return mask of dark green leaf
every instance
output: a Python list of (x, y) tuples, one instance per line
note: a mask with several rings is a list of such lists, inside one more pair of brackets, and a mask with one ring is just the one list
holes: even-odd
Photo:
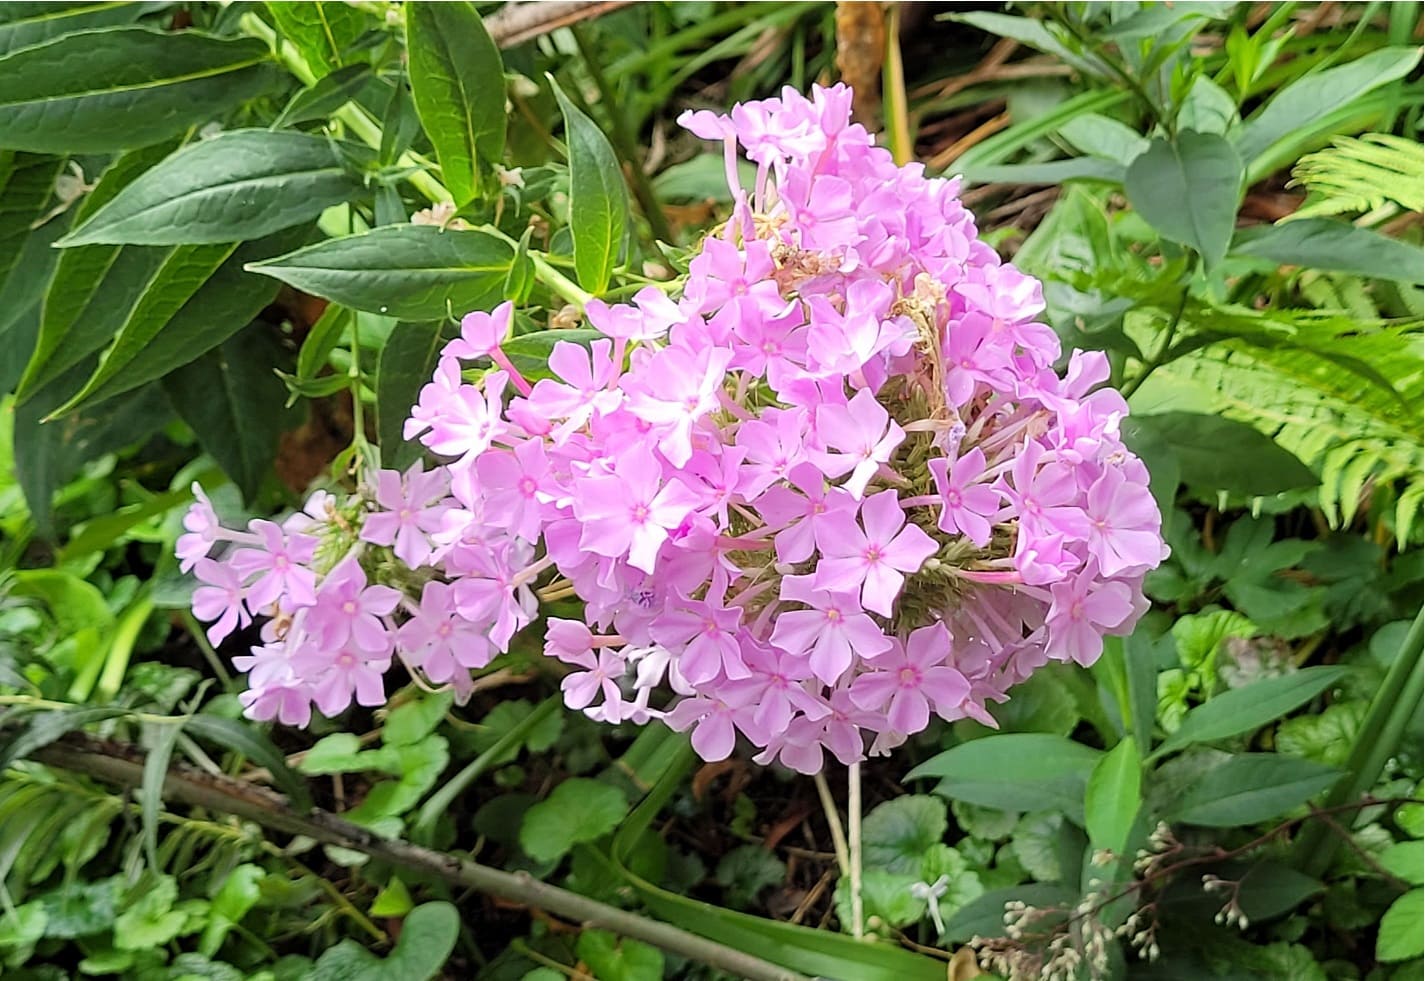
[(1131, 443), (1155, 441), (1171, 446), (1179, 463), (1182, 481), (1192, 487), (1249, 496), (1266, 496), (1289, 490), (1316, 486), (1320, 481), (1306, 465), (1270, 438), (1250, 425), (1223, 417), (1176, 411), (1149, 415), (1135, 415), (1124, 423), (1125, 438)]
[[(293, 247), (309, 236), (308, 227), (296, 227), (238, 246), (194, 293), (166, 319), (146, 318), (141, 321), (132, 314), (81, 393), (59, 410), (67, 413), (84, 404), (107, 399), (158, 378), (206, 353), (249, 324), (273, 299), (279, 286), (251, 275), (245, 271), (250, 264)], [(226, 248), (218, 246), (197, 246), (201, 250)]]
[(1056, 184), (1077, 179), (1097, 180), (1117, 184), (1125, 181), (1125, 169), (1121, 164), (1094, 156), (1085, 156), (1035, 164), (1017, 164), (983, 165), (963, 170), (963, 178), (974, 183), (1001, 183)]
[(0, 60), (0, 146), (39, 152), (104, 153), (144, 146), (176, 135), (258, 94), (271, 79), (268, 49), (258, 39), (221, 39), (196, 33), (163, 33), (134, 26), (73, 34), (12, 53)]
[(726, 888), (726, 905), (743, 910), (753, 905), (763, 889), (786, 882), (786, 864), (762, 846), (749, 844), (739, 846), (726, 853), (719, 862), (714, 877), (715, 881)]
[(1180, 797), (1164, 816), (1171, 820), (1212, 827), (1233, 827), (1252, 824), (1276, 818), (1306, 802), (1335, 783), (1341, 771), (1307, 761), (1270, 753), (1235, 755), (1207, 772)]
[(252, 264), (251, 270), (352, 308), (408, 320), (437, 320), (491, 307), (498, 303), (513, 256), (513, 247), (496, 237), (481, 231), (442, 230), (432, 226), (386, 226), (363, 234), (325, 241), (267, 261)]
[(603, 336), (599, 331), (586, 328), (552, 329), (517, 335), (502, 344), (502, 351), (527, 380), (532, 381), (553, 376), (547, 364), (556, 343), (567, 342), (588, 346), (595, 340)]
[(118, 25), (133, 23), (148, 11), (163, 7), (164, 3), (113, 2), (36, 2), (9, 2), (0, 4), (0, 56), (67, 34)]
[(1089, 834), (1092, 847), (1096, 850), (1107, 850), (1120, 855), (1126, 848), (1130, 831), (1141, 806), (1142, 759), (1135, 740), (1128, 735), (1098, 761), (1087, 782), (1085, 801), (1085, 827)]
[(593, 841), (612, 831), (630, 810), (622, 792), (610, 784), (583, 778), (572, 778), (559, 784), (547, 799), (531, 807), (525, 816), (520, 832), (520, 845), (530, 857), (542, 862), (558, 860), (576, 844)]
[(356, 64), (339, 69), (324, 77), (295, 95), (272, 124), (273, 130), (331, 116), (348, 102), (354, 99), (371, 78), (371, 66), (363, 64)]
[(1216, 696), (1188, 713), (1177, 730), (1164, 742), (1155, 755), (1171, 752), (1193, 743), (1214, 741), (1249, 732), (1275, 721), (1308, 702), (1339, 680), (1345, 673), (1345, 668), (1338, 666), (1315, 666), (1277, 677), (1266, 678)]
[(270, 470), (279, 437), (290, 417), (284, 407), (285, 386), (273, 370), (284, 363), (286, 356), (270, 329), (260, 325), (240, 333), (182, 368), (165, 376), (162, 383), (178, 413), (193, 430), (202, 448), (214, 458), (248, 501), (252, 499)]
[(1023, 811), (1059, 808), (1076, 821), (1082, 821), (1084, 792), (1088, 778), (1102, 753), (1063, 737), (1037, 733), (991, 735), (956, 746), (931, 758), (910, 772), (906, 779), (937, 777), (943, 781), (936, 791), (948, 797), (984, 806)]
[(945, 942), (964, 943), (975, 936), (992, 937), (1004, 936), (1005, 931), (1004, 916), (1006, 902), (1021, 902), (1039, 909), (1068, 908), (1079, 899), (1077, 893), (1059, 885), (1032, 883), (985, 892), (962, 907), (946, 924)]
[(350, 324), (350, 311), (336, 304), (329, 304), (307, 334), (299, 353), (296, 374), (299, 379), (308, 380), (316, 377), (318, 373), (327, 363), (331, 352), (340, 341)]
[(406, 8), (411, 90), (418, 116), (435, 149), (445, 184), (460, 207), (472, 199), (478, 190), (480, 165), (498, 164), (503, 153), (506, 128), (504, 78), (501, 57), (474, 4), (463, 0), (445, 3), (415, 3)]
[(404, 470), (420, 456), (420, 444), (403, 439), (403, 428), (422, 387), (431, 380), (442, 343), (440, 326), (438, 322), (399, 323), (388, 338), (379, 355), (376, 372), (377, 432), (384, 467)]
[(251, 129), (230, 132), (184, 147), (132, 182), (61, 241), (59, 245), (116, 244), (159, 245), (229, 243), (256, 238), (317, 218), (326, 208), (345, 202), (362, 189), (362, 180), (344, 164), (343, 156), (359, 153), (354, 147), (342, 148), (326, 137), (295, 132)]
[(146, 387), (100, 409), (88, 408), (47, 424), (40, 421), (86, 379), (94, 364), (93, 359), (78, 364), (31, 400), (15, 409), (15, 468), (29, 508), (41, 533), (51, 537), (54, 532), (51, 505), (54, 492), (86, 465), (115, 450), (143, 440), (167, 422), (173, 414), (169, 402), (157, 385)]
[(580, 285), (596, 294), (606, 289), (623, 245), (629, 210), (627, 191), (616, 155), (600, 129), (568, 99), (551, 76), (550, 81), (563, 114), (570, 171), (570, 228), (573, 239), (575, 266)]
[[(122, 255), (117, 247), (93, 246), (60, 251), (55, 271), (43, 301), (37, 342), (17, 391), (19, 401), (23, 402), (58, 375), (101, 348), (114, 336), (128, 311), (134, 307), (148, 282), (171, 250), (130, 250)], [(86, 218), (171, 150), (169, 143), (125, 153), (112, 164), (74, 210), (76, 222)]]
[(1252, 923), (1287, 913), (1324, 889), (1322, 882), (1287, 866), (1269, 861), (1263, 861), (1253, 865), (1239, 880), (1237, 898), (1242, 910)]
[(270, 2), (266, 5), (282, 35), (294, 44), (316, 76), (320, 78), (342, 64), (343, 54), (365, 30), (366, 14), (348, 4), (331, 0), (306, 0), (306, 2)]
[(1209, 269), (1224, 257), (1234, 228), (1243, 175), (1242, 162), (1233, 146), (1221, 135), (1184, 131), (1173, 141), (1158, 138), (1128, 166), (1124, 186), (1131, 205), (1164, 237), (1197, 250)]
[(25, 241), (30, 234), (32, 224), (44, 214), (46, 205), (53, 193), (56, 178), (61, 171), (61, 160), (38, 154), (0, 151), (0, 284), (7, 284), (1, 295), (10, 305), (11, 299), (7, 278), (20, 260)]
[(1372, 278), (1396, 280), (1417, 284), (1425, 283), (1425, 254), (1418, 245), (1392, 239), (1370, 229), (1327, 218), (1311, 218), (1274, 225), (1243, 230), (1233, 240), (1232, 254), (1268, 260), (1279, 265), (1288, 265), (1346, 273)]
[(13, 727), (7, 730), (8, 743), (0, 747), (0, 769), (4, 769), (14, 762), (26, 758), (36, 750), (51, 744), (69, 733), (91, 724), (115, 718), (126, 714), (126, 709), (102, 706), (98, 707), (79, 707), (68, 709), (37, 712), (24, 716), (17, 733)]
[(248, 722), (201, 713), (191, 717), (185, 724), (185, 733), (220, 745), (267, 769), (277, 787), (286, 794), (292, 807), (301, 813), (313, 806), (306, 785), (299, 775), (288, 766), (284, 756), (261, 731)]
[(1297, 131), (1309, 131), (1311, 124), (1376, 89), (1409, 73), (1420, 60), (1419, 47), (1388, 47), (1379, 49), (1346, 64), (1305, 75), (1278, 91), (1260, 112), (1238, 131), (1235, 141), (1242, 160), (1251, 162), (1271, 149), (1273, 145)]

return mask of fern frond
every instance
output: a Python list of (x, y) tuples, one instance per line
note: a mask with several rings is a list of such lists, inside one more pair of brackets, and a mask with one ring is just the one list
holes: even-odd
[(1409, 211), (1425, 211), (1425, 148), (1418, 142), (1387, 134), (1373, 133), (1360, 138), (1344, 137), (1334, 139), (1332, 147), (1304, 156), (1293, 170), (1292, 186), (1305, 186), (1309, 192), (1304, 206), (1287, 219), (1292, 219), (1374, 211), (1390, 201)]

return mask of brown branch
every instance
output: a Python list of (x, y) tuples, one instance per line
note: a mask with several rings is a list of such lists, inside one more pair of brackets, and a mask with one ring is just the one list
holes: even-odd
[[(805, 976), (673, 926), (630, 913), (540, 881), (523, 872), (511, 873), (393, 839), (385, 839), (319, 808), (304, 815), (293, 810), (283, 796), (239, 780), (214, 776), (179, 763), (170, 767), (163, 789), (164, 798), (251, 820), (267, 828), (360, 852), (398, 867), (428, 874), (520, 905), (541, 909), (589, 927), (603, 928), (753, 981), (810, 981)], [(145, 754), (139, 747), (72, 734), (31, 754), (33, 760), (126, 787), (142, 786)]]
[(541, 2), (509, 3), (485, 20), (486, 28), (499, 47), (508, 48), (561, 28), (608, 13), (628, 5), (632, 0), (545, 0)]

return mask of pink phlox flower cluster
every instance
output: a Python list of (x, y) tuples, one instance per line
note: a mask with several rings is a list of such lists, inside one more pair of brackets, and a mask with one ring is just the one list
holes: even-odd
[[(193, 599), (214, 640), (264, 615), (263, 644), (246, 657), (249, 714), (288, 722), (382, 699), (379, 676), (395, 658), (423, 683), (452, 685), (458, 693), (536, 617), (538, 603), (578, 598), (582, 619), (550, 618), (544, 652), (568, 667), (562, 688), (567, 705), (609, 723), (662, 718), (709, 760), (725, 758), (742, 737), (770, 760), (804, 772), (890, 750), (938, 718), (994, 721), (985, 708), (1050, 660), (1092, 664), (1109, 634), (1127, 634), (1146, 608), (1141, 580), (1166, 555), (1146, 470), (1119, 437), (1127, 403), (1109, 387), (1103, 355), (1073, 351), (1061, 376), (1059, 339), (1042, 321), (1041, 288), (981, 242), (954, 180), (927, 178), (919, 165), (897, 166), (850, 117), (850, 90), (838, 85), (681, 118), (698, 135), (723, 142), (736, 205), (728, 223), (701, 245), (678, 292), (645, 287), (628, 304), (588, 303), (584, 315), (602, 339), (554, 343), (547, 376), (530, 385), (501, 350), (512, 329), (512, 305), (468, 315), (412, 411), (405, 433), (446, 461), (432, 471), (378, 472), (368, 492), (329, 510), (321, 533), (297, 520), (223, 532), (203, 499), (190, 513), (178, 555), (205, 584)], [(736, 185), (738, 150), (759, 166), (754, 188)], [(234, 543), (221, 561), (208, 554), (222, 540)]]

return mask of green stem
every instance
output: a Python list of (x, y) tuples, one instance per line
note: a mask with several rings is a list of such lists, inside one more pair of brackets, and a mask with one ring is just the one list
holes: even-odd
[(1090, 53), (1135, 95), (1155, 121), (1161, 126), (1170, 138), (1175, 135), (1176, 123), (1174, 119), (1165, 115), (1162, 111), (1157, 100), (1153, 99), (1139, 80), (1106, 54), (1101, 47), (1079, 31), (1070, 18), (1063, 13), (1056, 4), (1050, 4), (1046, 8), (1051, 17), (1065, 29), (1082, 47), (1085, 51)]
[(546, 699), (529, 714), (509, 729), (491, 746), (472, 761), (434, 794), (422, 807), (410, 833), (413, 841), (428, 842), (440, 817), (449, 811), (458, 797), (486, 770), (509, 751), (519, 745), (531, 731), (559, 708), (562, 703), (561, 696), (555, 695)]
[[(1367, 793), (1379, 780), (1388, 760), (1396, 751), (1422, 700), (1422, 627), (1425, 622), (1425, 610), (1416, 617), (1396, 657), (1375, 695), (1356, 735), (1351, 752), (1344, 766), (1344, 775), (1330, 791), (1320, 809), (1331, 810), (1347, 806)], [(1318, 822), (1304, 829), (1295, 844), (1295, 866), (1311, 876), (1321, 876), (1328, 867), (1341, 841), (1326, 824)]]
[(1184, 288), (1177, 308), (1157, 352), (1148, 360), (1143, 369), (1133, 380), (1123, 387), (1121, 395), (1126, 400), (1141, 387), (1150, 375), (1169, 360), (1168, 354), (1182, 319), (1188, 297), (1187, 289)]
[(571, 31), (586, 68), (595, 84), (610, 122), (611, 133), (616, 150), (627, 165), (632, 189), (656, 239), (674, 243), (673, 233), (646, 173), (640, 162), (635, 142), (629, 129), (627, 117), (619, 110), (617, 98), (587, 40), (586, 32), (580, 26), (572, 26)]

